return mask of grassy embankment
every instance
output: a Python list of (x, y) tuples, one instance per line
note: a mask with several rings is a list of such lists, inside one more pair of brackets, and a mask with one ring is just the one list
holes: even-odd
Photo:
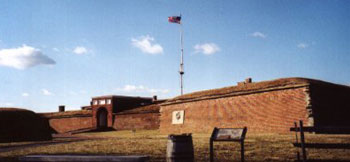
[[(134, 133), (131, 131), (118, 131), (95, 133), (87, 133), (79, 134), (80, 136), (97, 137), (106, 137), (102, 139), (83, 141), (65, 144), (59, 144), (47, 146), (42, 146), (31, 148), (26, 148), (13, 151), (5, 152), (0, 153), (0, 158), (17, 158), (15, 157), (31, 154), (98, 154), (121, 155), (151, 155), (151, 161), (165, 161), (165, 157), (167, 141), (167, 136), (159, 134), (158, 130), (146, 131), (141, 131), (141, 130)], [(296, 158), (296, 149), (291, 145), (295, 140), (294, 133), (281, 135), (277, 134), (253, 134), (248, 132), (245, 147), (246, 145), (246, 161), (294, 161)], [(239, 161), (240, 156), (239, 143), (223, 142), (215, 143), (215, 161), (232, 161), (232, 159)], [(209, 161), (209, 135), (203, 134), (194, 134), (193, 139), (196, 161)], [(340, 149), (334, 150), (312, 150), (308, 151), (309, 157), (315, 159), (350, 160), (350, 150), (344, 150)], [(346, 143), (350, 143), (350, 135), (322, 135), (306, 134), (306, 138), (310, 142)], [(1, 144), (0, 146), (6, 146), (6, 144)]]

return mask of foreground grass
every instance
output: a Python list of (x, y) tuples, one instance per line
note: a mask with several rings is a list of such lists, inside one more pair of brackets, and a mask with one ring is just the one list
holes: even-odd
[[(127, 131), (118, 131), (94, 133), (87, 133), (79, 134), (79, 136), (92, 137), (98, 137), (101, 139), (96, 139), (71, 143), (20, 149), (18, 150), (0, 153), (0, 157), (12, 159), (21, 156), (31, 154), (85, 154), (120, 155), (147, 155), (151, 156), (151, 161), (165, 161), (167, 139), (167, 135), (162, 135), (156, 130), (141, 131), (135, 131), (137, 132)], [(246, 153), (245, 153), (247, 161), (294, 161), (296, 158), (296, 150), (291, 143), (295, 141), (295, 134), (286, 134), (282, 135), (278, 134), (248, 134), (245, 143)], [(240, 157), (240, 147), (238, 143), (224, 142), (214, 143), (215, 151), (215, 161), (239, 161)], [(193, 139), (196, 161), (209, 161), (209, 134), (193, 134)], [(314, 150), (310, 149), (308, 152), (309, 157), (315, 159), (350, 160), (350, 150), (344, 150), (340, 149), (334, 150)], [(350, 143), (350, 135), (321, 135), (307, 134), (306, 137), (309, 142)]]

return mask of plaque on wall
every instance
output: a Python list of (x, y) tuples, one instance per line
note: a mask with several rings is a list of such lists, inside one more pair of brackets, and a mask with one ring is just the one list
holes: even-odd
[(173, 111), (172, 114), (172, 124), (183, 124), (184, 122), (184, 110), (180, 110), (178, 111)]

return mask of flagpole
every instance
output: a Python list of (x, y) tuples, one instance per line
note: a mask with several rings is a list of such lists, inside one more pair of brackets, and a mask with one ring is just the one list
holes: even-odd
[(183, 32), (181, 20), (181, 14), (180, 12), (180, 16), (174, 16), (168, 17), (168, 21), (172, 23), (176, 23), (180, 25), (179, 30), (180, 28), (180, 47), (181, 53), (180, 64), (180, 68), (179, 72), (180, 76), (180, 87), (181, 95), (183, 95), (183, 81), (184, 69), (183, 65), (184, 65), (183, 47)]
[[(180, 76), (180, 83), (181, 91), (181, 95), (183, 95), (183, 81), (184, 69), (183, 64), (184, 66), (183, 57), (183, 34), (182, 23), (180, 23), (180, 39), (181, 49), (181, 53), (180, 68), (180, 72), (179, 70)], [(180, 15), (181, 17), (181, 14)]]

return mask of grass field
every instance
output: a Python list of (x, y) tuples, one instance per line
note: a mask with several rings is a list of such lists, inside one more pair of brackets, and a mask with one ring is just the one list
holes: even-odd
[[(83, 133), (77, 135), (87, 137), (97, 137), (100, 139), (95, 139), (77, 142), (27, 148), (4, 152), (0, 152), (0, 158), (7, 160), (15, 160), (17, 157), (30, 154), (92, 154), (115, 155), (149, 155), (152, 161), (165, 161), (167, 139), (167, 135), (162, 135), (156, 130), (139, 130), (135, 132), (129, 131), (117, 131), (93, 133)], [(295, 141), (295, 134), (256, 134), (248, 133), (245, 143), (246, 153), (246, 161), (294, 161), (296, 158), (296, 150), (291, 143)], [(240, 157), (240, 147), (238, 143), (224, 142), (214, 144), (215, 156), (215, 161), (239, 161)], [(209, 161), (209, 135), (205, 134), (193, 134), (193, 141), (196, 161)], [(308, 156), (313, 159), (350, 160), (350, 150), (344, 150), (340, 149), (332, 150), (315, 150), (309, 149)], [(308, 142), (348, 143), (350, 143), (350, 135), (324, 135), (306, 134), (306, 138)], [(2, 143), (0, 148), (9, 145), (17, 145), (14, 143)]]

